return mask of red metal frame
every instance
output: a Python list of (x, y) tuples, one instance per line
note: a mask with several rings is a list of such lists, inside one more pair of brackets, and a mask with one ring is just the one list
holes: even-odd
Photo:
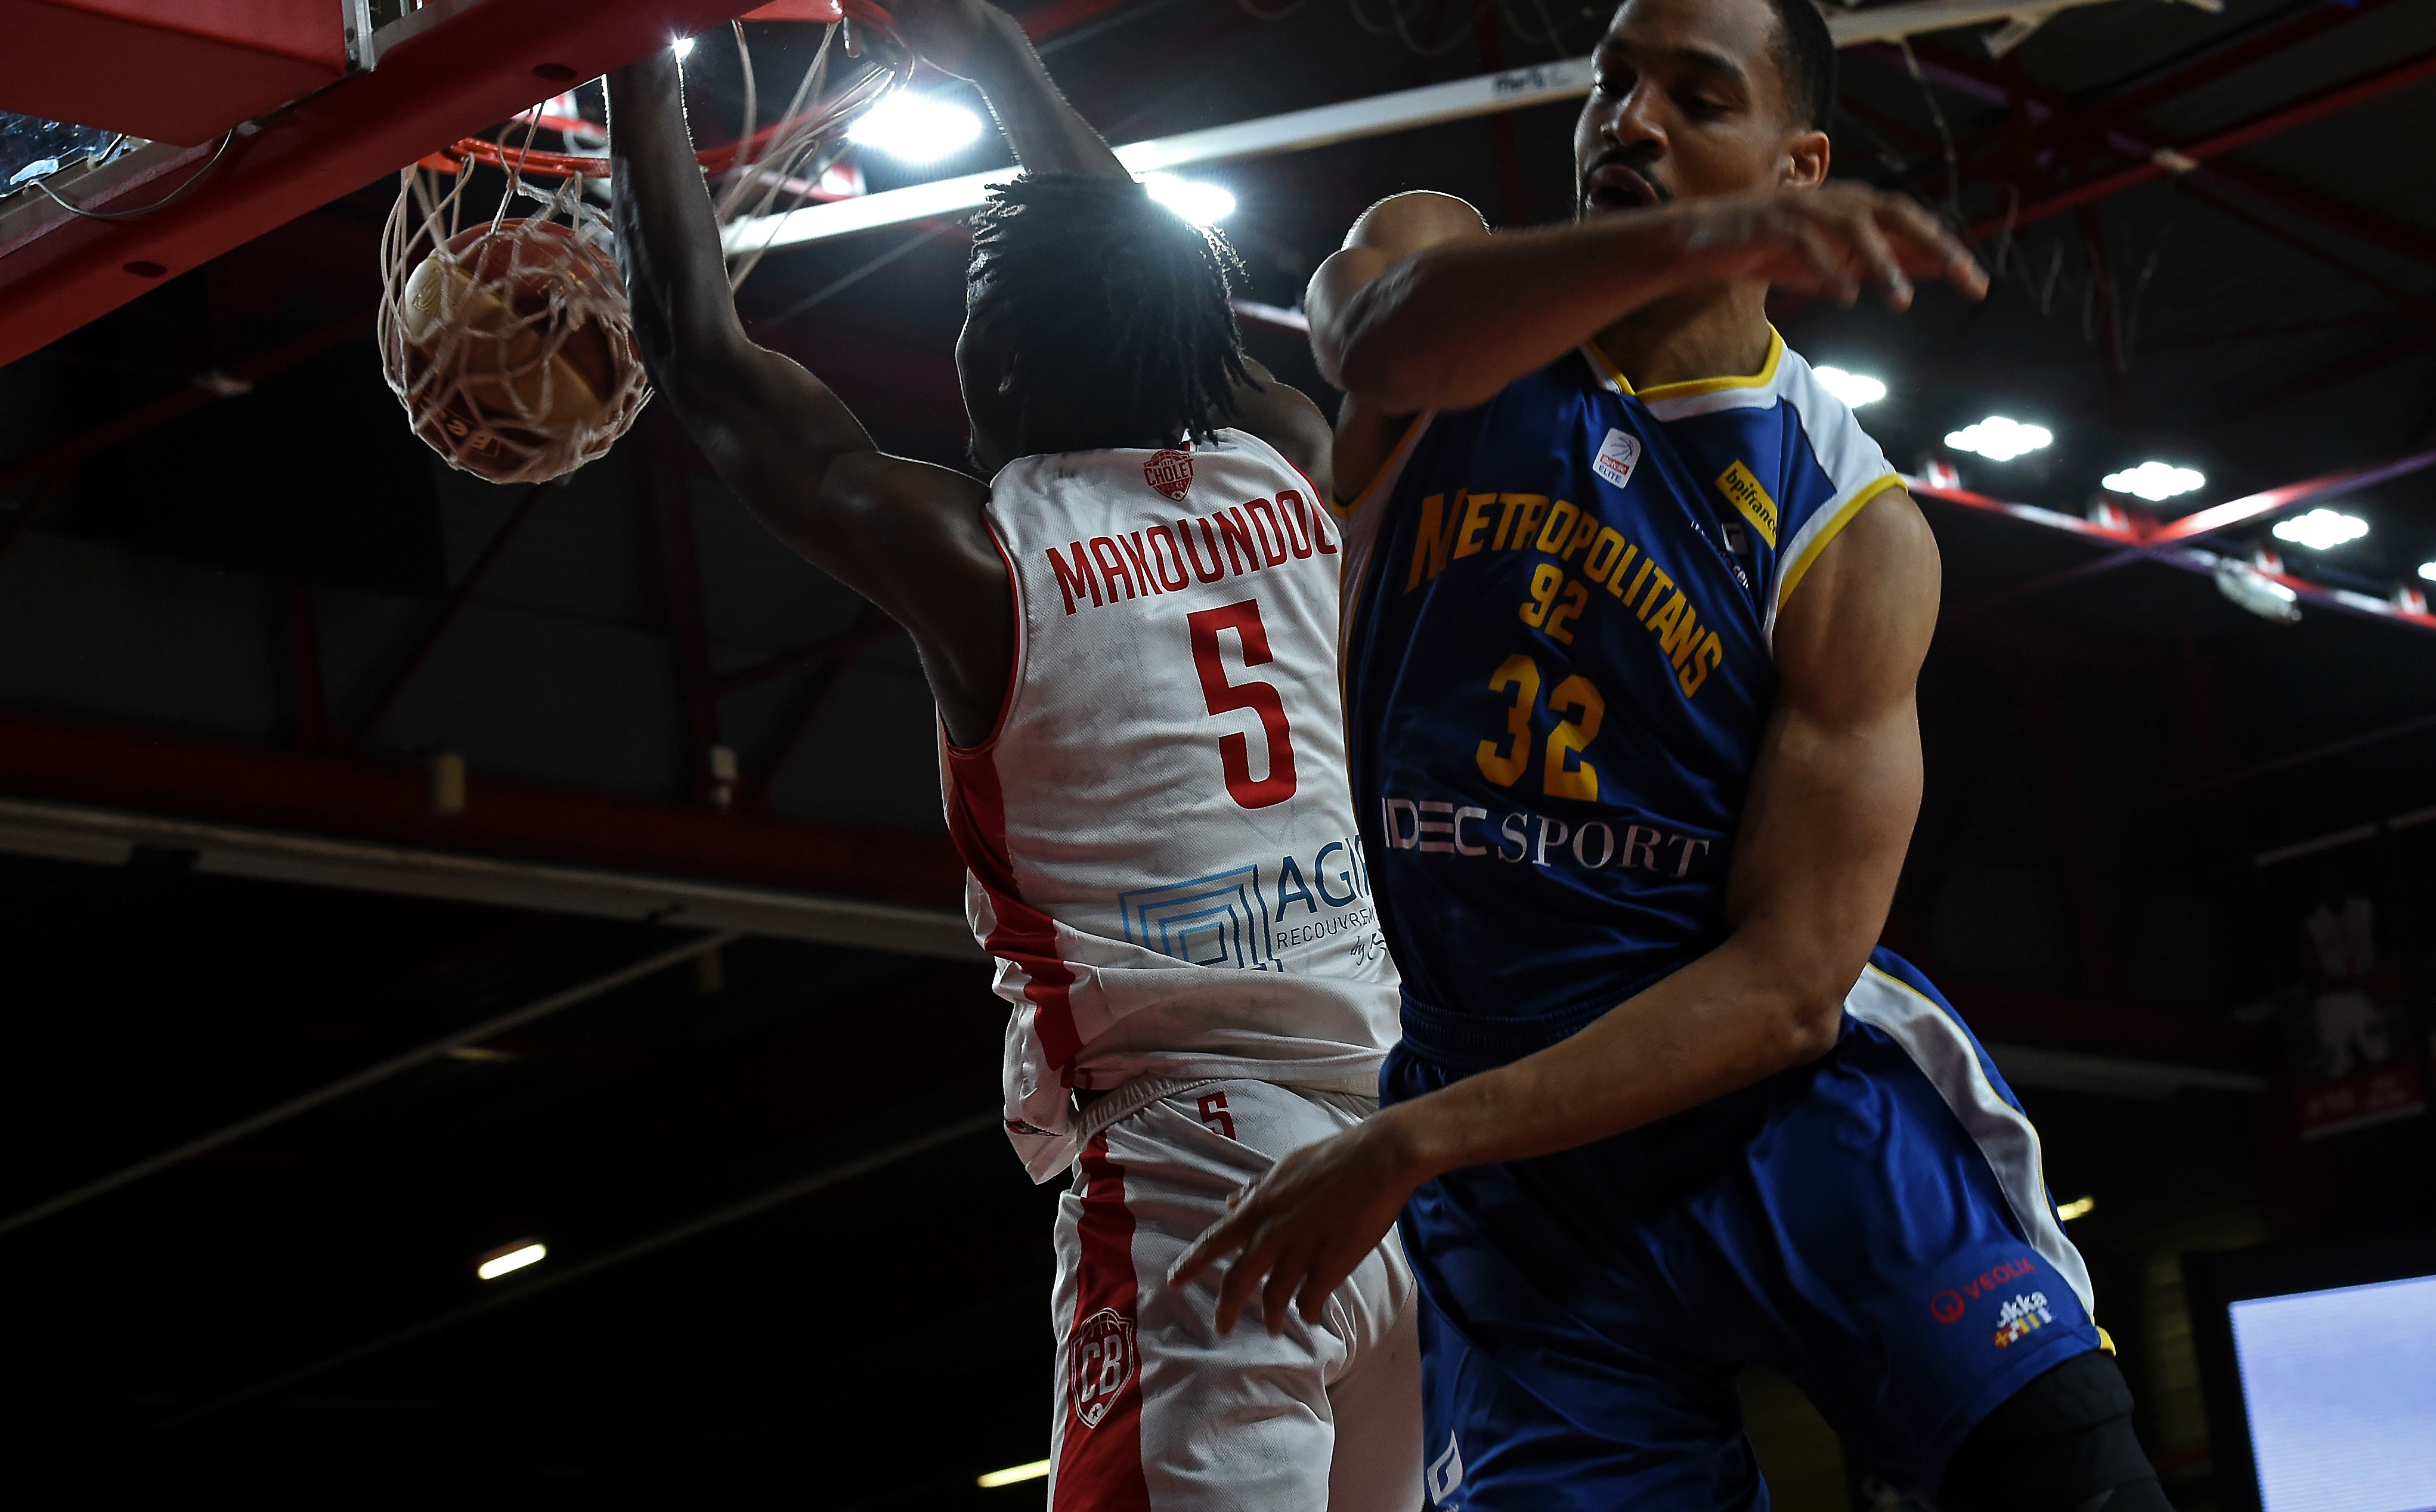
[(0, 29), (9, 39), (0, 65), (0, 86), (10, 110), (182, 145), (209, 142), (221, 131), (340, 78), (348, 64), (341, 9), (336, 0), (0, 0)]
[(291, 831), (409, 844), (441, 850), (931, 905), (953, 906), (961, 896), (962, 867), (945, 836), (831, 827), (757, 815), (719, 814), (697, 805), (652, 803), (469, 775), (462, 812), (434, 814), (427, 776), (418, 766), (332, 757), (161, 736), (146, 731), (0, 713), (0, 790), (13, 796), (91, 804)]
[(487, 0), (397, 43), (370, 73), (357, 73), (262, 120), (252, 134), (237, 136), (206, 182), (154, 214), (124, 221), (75, 220), (0, 259), (0, 365), (14, 360), (137, 296), (165, 275), (183, 272), (295, 217), (395, 171), (442, 146), (502, 121), (575, 81), (599, 76), (680, 36), (698, 33), (753, 9), (750, 0), (601, 0), (572, 8), (558, 0)]

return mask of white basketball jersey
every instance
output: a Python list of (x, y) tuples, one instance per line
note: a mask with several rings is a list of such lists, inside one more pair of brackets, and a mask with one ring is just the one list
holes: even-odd
[(1004, 1066), (1007, 1130), (1036, 1181), (1057, 1175), (1077, 1153), (1070, 1089), (1104, 1089), (1139, 1076), (1249, 1078), (1374, 1094), (1377, 1069), (1398, 1033), (1398, 982), (1381, 936), (1349, 800), (1335, 661), (1340, 551), (1334, 525), (1311, 484), (1262, 440), (1230, 428), (1189, 451), (1109, 450), (1022, 458), (995, 478), (986, 513), (1013, 580), (1019, 632), (1009, 695), (989, 739), (968, 750), (942, 742), (944, 795), (951, 832), (968, 868), (967, 912), (978, 938), (998, 960), (997, 990), (1013, 1004)]

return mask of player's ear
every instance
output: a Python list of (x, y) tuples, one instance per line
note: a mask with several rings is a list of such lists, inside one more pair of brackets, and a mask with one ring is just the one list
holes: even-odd
[(1825, 182), (1831, 165), (1832, 154), (1829, 136), (1823, 131), (1812, 130), (1796, 133), (1787, 142), (1781, 166), (1782, 187), (1796, 189), (1815, 188)]

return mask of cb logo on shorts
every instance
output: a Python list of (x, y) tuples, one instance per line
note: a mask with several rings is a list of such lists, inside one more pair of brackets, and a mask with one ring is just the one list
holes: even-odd
[(1139, 1364), (1134, 1322), (1111, 1309), (1102, 1309), (1077, 1326), (1070, 1347), (1070, 1373), (1074, 1412), (1086, 1429), (1094, 1428), (1106, 1416), (1120, 1393), (1132, 1381)]

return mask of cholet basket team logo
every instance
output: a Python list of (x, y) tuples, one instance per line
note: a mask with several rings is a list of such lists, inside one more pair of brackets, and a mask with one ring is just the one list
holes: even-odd
[(1193, 478), (1193, 460), (1189, 452), (1171, 449), (1161, 449), (1154, 453), (1144, 464), (1145, 478), (1151, 487), (1174, 502), (1185, 501)]
[(1136, 1372), (1139, 1361), (1134, 1322), (1114, 1310), (1103, 1308), (1082, 1322), (1076, 1329), (1071, 1342), (1069, 1377), (1074, 1412), (1086, 1429), (1098, 1427)]

